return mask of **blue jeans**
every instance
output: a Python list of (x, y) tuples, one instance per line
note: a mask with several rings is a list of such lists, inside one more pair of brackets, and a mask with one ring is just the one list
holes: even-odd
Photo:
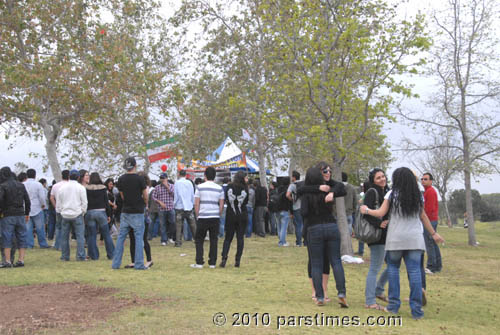
[(288, 228), (289, 218), (289, 212), (287, 211), (280, 211), (279, 214), (278, 229), (279, 245), (281, 246), (285, 244), (286, 244), (287, 228)]
[(302, 244), (303, 221), (303, 220), (300, 209), (297, 210), (293, 210), (293, 214), (295, 227), (296, 243), (297, 246), (301, 246)]
[(37, 237), (40, 248), (48, 248), (49, 246), (46, 240), (45, 235), (45, 215), (43, 210), (38, 213), (38, 214), (34, 216), (30, 216), (30, 220), (26, 223), (27, 233), (27, 248), (34, 248), (33, 225), (35, 226), (36, 232)]
[(246, 229), (246, 237), (251, 237), (253, 229), (253, 216), (254, 208), (247, 206), (248, 220), (247, 226)]
[(48, 222), (47, 227), (48, 232), (47, 232), (49, 241), (54, 239), (56, 222), (56, 214), (55, 210), (52, 209), (48, 211)]
[(328, 255), (331, 267), (332, 267), (338, 293), (338, 297), (346, 297), (345, 276), (340, 255), (340, 234), (337, 225), (333, 223), (326, 224), (317, 224), (308, 228), (307, 236), (308, 240), (307, 241), (310, 253), (311, 263), (311, 273), (317, 300), (324, 300), (324, 294), (322, 282), (324, 259), (325, 250)]
[(150, 221), (148, 230), (147, 234), (148, 240), (152, 240), (153, 238), (157, 237), (160, 231), (160, 218), (159, 220), (160, 215), (159, 212), (151, 212), (153, 213), (149, 213), (149, 217)]
[(60, 213), (56, 213), (55, 235), (55, 240), (54, 247), (56, 250), (60, 250), (61, 249), (62, 229), (62, 217)]
[(62, 251), (61, 260), (70, 261), (70, 252), (69, 237), (71, 229), (74, 228), (77, 240), (77, 252), (76, 259), (83, 262), (86, 258), (85, 252), (85, 248), (84, 231), (85, 229), (83, 221), (83, 216), (79, 215), (78, 217), (71, 219), (62, 218), (62, 228), (61, 247)]
[[(435, 242), (430, 234), (424, 229), (424, 239), (426, 247), (427, 253), (427, 268), (433, 272), (437, 272), (441, 271), (442, 267), (442, 260), (439, 246)], [(437, 231), (437, 227), (438, 223), (437, 221), (431, 221), (431, 225), (432, 225), (435, 231)]]
[(97, 235), (97, 226), (99, 229), (100, 233), (104, 240), (107, 254), (107, 258), (111, 260), (113, 258), (114, 250), (114, 244), (109, 232), (109, 228), (107, 220), (107, 216), (105, 211), (93, 210), (89, 210), (85, 217), (87, 224), (89, 234), (87, 240), (88, 250), (88, 254), (91, 259), (95, 260), (99, 259), (99, 249), (97, 245), (96, 239)]
[(225, 227), (226, 215), (227, 207), (224, 207), (223, 211), (220, 217), (219, 232), (219, 233), (218, 237), (220, 238), (224, 237), (224, 231)]
[(349, 236), (353, 235), (352, 234), (353, 221), (354, 221), (353, 215), (346, 215), (347, 221), (349, 232)]
[(376, 302), (376, 296), (381, 296), (384, 292), (384, 287), (388, 280), (387, 268), (382, 272), (377, 283), (377, 276), (384, 263), (385, 255), (385, 245), (383, 244), (370, 245), (370, 265), (368, 274), (366, 279), (365, 300), (365, 305), (374, 305)]
[(135, 256), (134, 269), (141, 270), (145, 269), (144, 263), (143, 250), (144, 245), (143, 236), (145, 227), (144, 220), (144, 213), (137, 214), (125, 213), (121, 213), (120, 222), (120, 229), (113, 258), (112, 265), (112, 269), (119, 269), (121, 265), (124, 248), (124, 243), (130, 229), (133, 229), (135, 238)]
[(13, 244), (14, 238), (17, 242), (17, 246), (19, 249), (26, 248), (27, 244), (27, 235), (25, 221), (25, 216), (8, 216), (0, 219), (0, 234), (3, 241), (2, 244), (2, 248), (12, 248), (15, 246)]
[(168, 242), (168, 238), (175, 239), (175, 230), (173, 229), (175, 226), (175, 212), (174, 210), (170, 210), (168, 211), (160, 211), (159, 214), (159, 222), (160, 226), (161, 242)]
[(424, 313), (422, 309), (422, 286), (420, 264), (421, 260), (422, 250), (399, 250), (395, 251), (387, 251), (388, 274), (389, 282), (389, 295), (388, 293), (389, 303), (386, 309), (393, 313), (398, 313), (401, 304), (400, 297), (400, 285), (399, 270), (401, 263), (401, 259), (404, 258), (410, 285), (410, 307), (413, 318), (418, 319), (423, 317)]

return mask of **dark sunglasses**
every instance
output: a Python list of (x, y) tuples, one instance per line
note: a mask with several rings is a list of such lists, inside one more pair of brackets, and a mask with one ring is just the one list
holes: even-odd
[(322, 171), (324, 174), (331, 173), (331, 169), (325, 168), (327, 169), (323, 169)]
[(430, 179), (427, 178), (421, 178), (421, 181), (426, 181)]

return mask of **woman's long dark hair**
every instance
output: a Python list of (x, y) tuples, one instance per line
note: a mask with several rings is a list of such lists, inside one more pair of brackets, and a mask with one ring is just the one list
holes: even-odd
[(233, 180), (233, 185), (242, 187), (243, 188), (247, 189), (247, 186), (245, 181), (246, 173), (243, 171), (239, 171), (234, 175)]
[[(331, 170), (332, 170), (331, 165), (324, 161), (319, 161), (321, 162), (317, 163), (315, 167), (319, 169), (321, 173), (324, 169), (329, 168)], [(332, 179), (333, 173), (334, 172), (330, 173), (330, 179)], [(324, 177), (323, 180), (324, 182)]]
[(94, 172), (90, 174), (89, 183), (91, 185), (96, 185), (103, 184), (99, 174), (100, 173)]
[[(320, 203), (324, 203), (325, 194), (321, 192), (319, 193), (306, 193), (302, 195), (302, 198), (306, 198), (306, 200), (309, 205), (310, 212), (314, 214), (320, 214)], [(320, 168), (316, 167), (312, 167), (307, 170), (305, 178), (304, 185), (310, 186), (311, 185), (320, 185), (324, 184), (324, 179)]]
[(402, 167), (397, 169), (393, 172), (392, 179), (393, 184), (391, 198), (391, 208), (401, 213), (404, 217), (408, 217), (420, 214), (423, 206), (423, 202), (422, 195), (413, 173), (409, 168)]

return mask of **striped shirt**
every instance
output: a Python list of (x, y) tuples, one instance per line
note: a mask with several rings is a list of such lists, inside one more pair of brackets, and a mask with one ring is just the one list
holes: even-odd
[(212, 181), (208, 181), (199, 185), (195, 193), (195, 198), (200, 198), (200, 206), (198, 218), (202, 219), (209, 218), (220, 218), (220, 212), (219, 201), (224, 199), (224, 192), (222, 186), (219, 185)]

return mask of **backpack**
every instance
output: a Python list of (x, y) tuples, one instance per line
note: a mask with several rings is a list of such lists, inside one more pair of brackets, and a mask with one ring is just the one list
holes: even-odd
[[(382, 235), (382, 229), (374, 226), (367, 221), (364, 214), (361, 214), (360, 210), (360, 206), (358, 204), (356, 211), (356, 215), (355, 224), (353, 230), (355, 237), (360, 241), (370, 244), (379, 241)], [(380, 208), (380, 204), (378, 192), (374, 188), (370, 188), (366, 193), (372, 190), (376, 193), (376, 209)]]

